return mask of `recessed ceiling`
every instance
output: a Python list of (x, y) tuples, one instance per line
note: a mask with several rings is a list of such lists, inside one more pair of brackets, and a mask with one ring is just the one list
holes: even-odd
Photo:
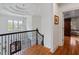
[(39, 11), (38, 7), (39, 9), (38, 4), (30, 3), (9, 3), (11, 4), (5, 3), (7, 4), (0, 4), (0, 8), (1, 6), (0, 10), (1, 8), (6, 12), (8, 12), (13, 14), (26, 15), (31, 14), (38, 13), (38, 9)]

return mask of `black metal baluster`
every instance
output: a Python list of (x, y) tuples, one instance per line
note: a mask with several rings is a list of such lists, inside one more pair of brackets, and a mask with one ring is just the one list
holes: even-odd
[(11, 36), (11, 44), (12, 42), (12, 34)]
[(23, 37), (23, 32), (22, 35), (22, 47), (24, 43), (23, 42), (24, 38)]
[(21, 45), (21, 50), (22, 48), (22, 39), (21, 41), (22, 37), (22, 32), (20, 35)]
[[(10, 44), (12, 44), (12, 35), (10, 35), (11, 40), (10, 38), (11, 42)], [(12, 48), (11, 46), (10, 50), (10, 52)]]
[(17, 34), (15, 34), (16, 36), (15, 35), (16, 38), (16, 42), (17, 40)]
[(42, 44), (44, 47), (44, 35), (42, 35)]
[(1, 38), (2, 41), (0, 42), (2, 42), (1, 47), (2, 54), (1, 52), (2, 56), (3, 54), (3, 35)]
[[(16, 35), (16, 43), (17, 41), (17, 33)], [(15, 49), (16, 51), (17, 49), (17, 43)]]
[(25, 34), (23, 32), (24, 38), (24, 49), (26, 47), (25, 44)]
[(8, 56), (10, 51), (9, 50), (10, 50), (9, 43), (9, 34), (8, 36)]
[(6, 54), (6, 35), (5, 37), (5, 56)]
[[(18, 45), (20, 40), (19, 39), (19, 32), (18, 34), (18, 43), (17, 43)], [(18, 54), (20, 54), (19, 51)], [(19, 49), (19, 48), (18, 47), (18, 49)]]
[(36, 30), (36, 45), (38, 45), (38, 30)]
[(20, 34), (20, 42), (21, 40), (21, 32)]
[[(21, 47), (21, 32), (20, 34), (20, 49)], [(22, 53), (22, 52), (21, 51), (21, 53)]]
[(31, 39), (29, 39), (30, 43), (30, 48), (31, 46)]
[[(23, 45), (26, 45), (24, 43), (24, 32), (23, 35)], [(24, 49), (25, 46), (22, 48)]]
[(24, 38), (23, 37), (23, 32), (22, 35), (22, 50), (23, 48), (23, 42)]
[(44, 45), (44, 34), (43, 36), (43, 47)]
[[(20, 32), (19, 35), (19, 40), (21, 43), (20, 38)], [(22, 52), (18, 53), (21, 54), (21, 53)], [(19, 42), (19, 44), (20, 44), (20, 43)]]

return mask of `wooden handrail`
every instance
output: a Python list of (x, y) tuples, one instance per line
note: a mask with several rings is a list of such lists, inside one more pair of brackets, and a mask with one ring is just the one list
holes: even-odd
[(24, 31), (16, 32), (8, 33), (0, 34), (0, 36), (8, 35), (13, 34), (23, 33), (28, 32), (32, 32), (37, 30), (27, 30), (29, 31)]

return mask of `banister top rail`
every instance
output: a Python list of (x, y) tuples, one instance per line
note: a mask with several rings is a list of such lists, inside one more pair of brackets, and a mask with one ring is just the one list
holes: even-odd
[(36, 31), (37, 31), (39, 35), (43, 36), (45, 36), (41, 34), (37, 28)]
[(17, 32), (8, 33), (0, 34), (0, 36), (8, 35), (15, 34), (28, 32), (32, 32), (37, 31), (39, 35), (43, 36), (45, 36), (41, 34), (38, 29), (34, 30), (30, 30)]
[(0, 34), (0, 36), (8, 35), (15, 34), (21, 33), (30, 32), (37, 31), (35, 30), (28, 30), (26, 31), (15, 32), (9, 33)]

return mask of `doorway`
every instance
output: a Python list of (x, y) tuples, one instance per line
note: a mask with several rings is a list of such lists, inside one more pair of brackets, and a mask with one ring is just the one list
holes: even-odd
[(63, 52), (68, 55), (74, 55), (78, 54), (79, 56), (79, 50), (78, 52), (79, 44), (79, 39), (78, 41), (79, 37), (79, 32), (78, 28), (79, 24), (78, 26), (79, 17), (74, 17), (76, 18), (65, 18), (64, 21), (64, 48)]
[(71, 18), (65, 18), (64, 21), (64, 36), (71, 36)]
[(71, 38), (71, 18), (64, 18), (64, 46), (66, 50), (69, 50)]

